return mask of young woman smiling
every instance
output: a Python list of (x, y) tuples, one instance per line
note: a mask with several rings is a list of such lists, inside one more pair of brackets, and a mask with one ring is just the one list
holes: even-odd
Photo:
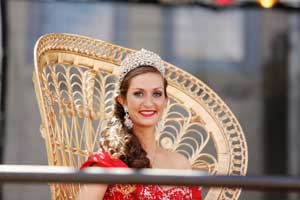
[[(108, 167), (150, 168), (173, 169), (191, 169), (189, 161), (182, 155), (159, 147), (155, 138), (156, 127), (162, 117), (163, 113), (168, 101), (167, 88), (167, 82), (165, 78), (165, 70), (163, 62), (159, 56), (153, 52), (142, 49), (130, 55), (122, 62), (120, 67), (119, 84), (116, 94), (114, 115), (107, 129), (102, 133), (101, 146), (99, 152), (90, 156), (88, 160), (82, 165), (82, 169), (89, 166)], [(95, 200), (114, 200), (129, 199), (152, 200), (170, 199), (174, 200), (182, 200), (201, 199), (201, 193), (198, 187), (181, 186), (167, 187), (156, 185), (108, 185), (88, 184), (82, 186), (78, 199)]]

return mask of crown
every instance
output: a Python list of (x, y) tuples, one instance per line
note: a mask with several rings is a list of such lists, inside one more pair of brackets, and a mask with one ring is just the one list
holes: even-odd
[(155, 53), (148, 50), (142, 49), (140, 50), (135, 52), (126, 57), (121, 63), (119, 70), (119, 82), (123, 82), (122, 81), (127, 74), (131, 71), (136, 68), (144, 65), (151, 66), (155, 68), (160, 71), (163, 77), (165, 77), (165, 67), (164, 67), (162, 59), (156, 54)]

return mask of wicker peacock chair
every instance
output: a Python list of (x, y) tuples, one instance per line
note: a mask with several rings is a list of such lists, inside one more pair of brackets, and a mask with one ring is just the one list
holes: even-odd
[[(98, 150), (98, 143), (101, 131), (112, 114), (113, 104), (113, 96), (117, 69), (120, 63), (132, 50), (94, 39), (70, 34), (49, 34), (42, 37), (37, 41), (34, 54), (35, 58), (35, 69), (33, 78), (41, 116), (41, 134), (45, 141), (49, 165), (58, 166), (70, 166), (79, 167), (88, 155)], [(197, 78), (186, 72), (166, 62), (165, 66), (167, 70), (166, 76), (169, 83), (168, 92), (170, 100), (164, 115), (164, 124), (157, 138), (161, 146), (172, 149), (181, 153), (189, 159), (195, 169), (207, 170), (210, 174), (227, 175), (245, 175), (247, 170), (248, 155), (247, 146), (243, 132), (235, 116), (220, 98), (213, 91)], [(79, 189), (79, 185), (51, 184), (52, 199), (73, 199)], [(208, 188), (204, 195), (206, 199), (238, 199), (241, 189), (217, 188)]]

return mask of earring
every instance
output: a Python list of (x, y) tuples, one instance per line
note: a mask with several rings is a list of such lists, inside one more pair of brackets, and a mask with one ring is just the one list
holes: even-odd
[(155, 127), (157, 129), (155, 129), (157, 133), (159, 133), (160, 134), (163, 130), (164, 126), (163, 128), (164, 124), (162, 120), (161, 120), (158, 122), (157, 123)]
[(124, 119), (125, 119), (124, 123), (125, 125), (128, 129), (132, 129), (133, 125), (133, 123), (129, 116), (128, 112), (128, 108), (126, 107), (124, 107), (125, 114)]
[(164, 128), (164, 124), (165, 126), (164, 122), (166, 114), (166, 109), (164, 109), (163, 112), (161, 119), (158, 121), (155, 127), (156, 133), (161, 134)]

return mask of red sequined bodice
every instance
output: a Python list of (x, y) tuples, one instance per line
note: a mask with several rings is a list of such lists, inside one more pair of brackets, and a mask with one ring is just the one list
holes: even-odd
[[(134, 199), (142, 200), (193, 200), (191, 199), (197, 200), (201, 200), (201, 193), (198, 187), (181, 186), (177, 186), (166, 188), (161, 187), (163, 186), (155, 185), (128, 185), (130, 184), (124, 185), (117, 184), (113, 185), (109, 185), (103, 199), (106, 200), (136, 200)], [(118, 167), (127, 168), (127, 165), (123, 162), (121, 160), (112, 158), (107, 152), (102, 152), (95, 154), (91, 155), (85, 163), (81, 167), (81, 169), (87, 167), (96, 165), (100, 167)]]

